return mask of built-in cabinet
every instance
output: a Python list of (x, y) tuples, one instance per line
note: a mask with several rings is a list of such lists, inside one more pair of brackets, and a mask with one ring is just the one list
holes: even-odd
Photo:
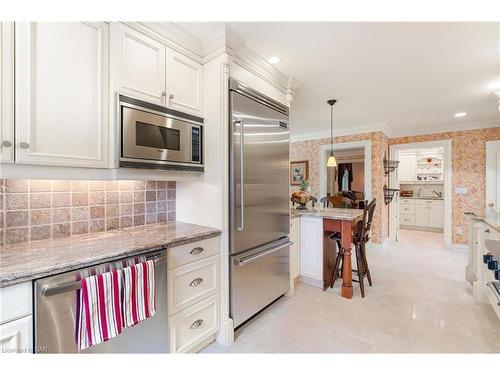
[(14, 151), (15, 147), (14, 132), (14, 23), (8, 22), (1, 22), (0, 25), (0, 162), (5, 163), (9, 163), (14, 161)]
[(167, 282), (169, 346), (171, 352), (196, 352), (214, 340), (219, 328), (219, 299), (219, 237), (209, 239), (169, 248), (167, 252), (167, 261), (168, 267)]
[(31, 282), (26, 282), (6, 287), (0, 289), (0, 353), (31, 353), (33, 350), (33, 331), (32, 302), (32, 286)]
[(399, 182), (438, 182), (443, 180), (443, 151), (440, 149), (433, 150), (404, 151), (399, 156), (399, 160), (400, 162), (397, 170)]
[(108, 168), (109, 126), (108, 105), (109, 43), (109, 25), (105, 23), (93, 23), (73, 22), (71, 23), (16, 23), (15, 59), (16, 63), (15, 104), (15, 135), (16, 163), (67, 166), (95, 167)]
[(399, 181), (416, 181), (416, 154), (410, 154), (408, 155), (401, 155), (399, 159), (400, 163), (397, 169)]
[(184, 112), (202, 116), (202, 65), (192, 58), (170, 47), (166, 38), (151, 31), (140, 31), (122, 23), (60, 22), (22, 22), (16, 23), (2, 22), (0, 29), (0, 81), (1, 85), (0, 116), (0, 128), (1, 162), (31, 165), (114, 169), (117, 165), (119, 134), (119, 126), (116, 114), (116, 92)]
[(316, 286), (322, 287), (323, 283), (323, 219), (320, 217), (314, 217), (302, 216), (300, 219), (300, 277), (303, 282)]
[(198, 115), (202, 115), (202, 65), (196, 61), (170, 48), (156, 38), (150, 36), (140, 32), (124, 24), (114, 23), (111, 27), (112, 63), (116, 70), (117, 81), (114, 88), (120, 93), (160, 105)]
[(421, 199), (401, 198), (399, 205), (399, 223), (401, 227), (418, 227), (419, 229), (442, 230), (444, 226), (444, 207), (443, 200), (429, 200)]

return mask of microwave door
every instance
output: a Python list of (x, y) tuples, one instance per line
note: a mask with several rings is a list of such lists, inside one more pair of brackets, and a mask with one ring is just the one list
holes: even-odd
[(191, 162), (191, 124), (186, 122), (126, 107), (123, 107), (122, 118), (123, 130), (122, 149), (123, 157), (128, 158), (165, 161), (186, 162)]

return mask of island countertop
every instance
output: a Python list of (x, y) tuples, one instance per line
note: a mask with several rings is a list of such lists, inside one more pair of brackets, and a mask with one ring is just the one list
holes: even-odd
[(57, 239), (44, 240), (8, 245), (0, 247), (0, 287), (47, 276), (54, 274), (91, 266), (99, 263), (116, 260), (122, 258), (192, 242), (220, 235), (221, 231), (213, 228), (180, 222), (168, 222), (170, 223), (154, 224), (98, 233), (81, 235)]
[(494, 214), (490, 213), (483, 216), (479, 216), (473, 213), (469, 212), (464, 214), (473, 220), (483, 221), (485, 223), (498, 232), (500, 232), (500, 214)]
[(363, 210), (359, 209), (339, 208), (308, 208), (303, 210), (292, 208), (291, 211), (291, 217), (305, 216), (320, 217), (328, 219), (347, 220), (353, 220), (360, 219), (363, 214)]

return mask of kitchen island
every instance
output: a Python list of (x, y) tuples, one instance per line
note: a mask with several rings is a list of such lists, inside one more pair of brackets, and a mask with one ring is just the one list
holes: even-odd
[(343, 282), (341, 290), (341, 296), (351, 299), (353, 294), (352, 283), (352, 268), (351, 264), (352, 232), (354, 225), (363, 217), (363, 210), (342, 208), (312, 208), (303, 210), (292, 208), (291, 213), (292, 219), (300, 219), (300, 268), (299, 273), (302, 281), (308, 284), (322, 287), (325, 291), (330, 287), (330, 281), (335, 261), (336, 254), (334, 242), (328, 237), (334, 232), (340, 232), (344, 249), (343, 264)]

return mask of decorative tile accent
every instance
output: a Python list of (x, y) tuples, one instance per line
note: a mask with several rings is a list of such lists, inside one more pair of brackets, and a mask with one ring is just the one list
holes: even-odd
[(58, 238), (87, 233), (95, 233), (129, 227), (175, 220), (175, 182), (159, 181), (80, 181), (58, 180), (0, 180), (0, 245), (53, 238)]

